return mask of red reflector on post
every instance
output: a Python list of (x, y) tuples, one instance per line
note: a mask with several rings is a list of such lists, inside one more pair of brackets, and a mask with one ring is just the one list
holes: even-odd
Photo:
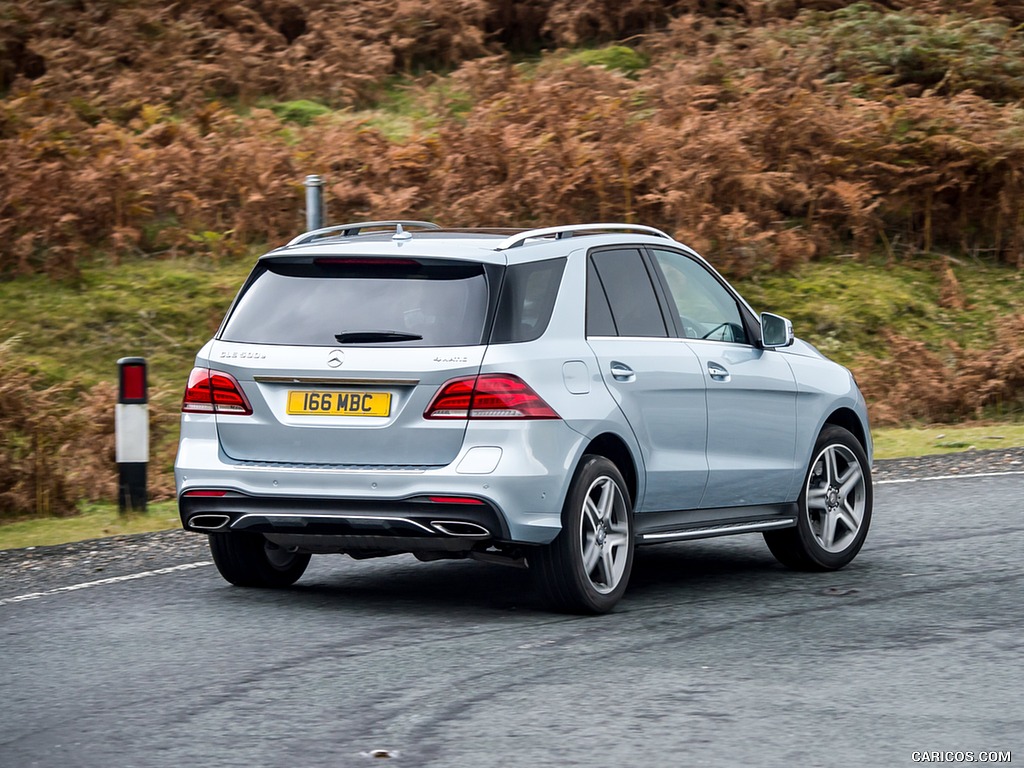
[(122, 371), (123, 383), (123, 397), (127, 400), (135, 400), (145, 398), (145, 367), (140, 365), (129, 365), (123, 367)]
[(128, 357), (118, 360), (119, 376), (119, 395), (118, 402), (136, 404), (148, 402), (147, 389), (147, 368), (145, 358)]

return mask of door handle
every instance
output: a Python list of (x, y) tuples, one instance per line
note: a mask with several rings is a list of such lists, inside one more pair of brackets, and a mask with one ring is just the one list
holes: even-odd
[(612, 376), (616, 381), (625, 382), (630, 382), (635, 380), (636, 376), (635, 372), (628, 366), (621, 362), (613, 361), (610, 366), (610, 371)]
[(708, 373), (713, 380), (723, 382), (728, 382), (732, 379), (727, 369), (718, 364), (710, 361), (707, 366)]

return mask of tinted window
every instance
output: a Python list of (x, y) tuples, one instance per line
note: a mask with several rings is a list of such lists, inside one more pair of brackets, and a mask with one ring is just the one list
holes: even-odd
[(553, 259), (540, 262), (513, 265), (506, 268), (491, 338), (492, 343), (524, 342), (538, 339), (547, 328), (558, 291), (565, 263), (565, 259)]
[(748, 342), (739, 307), (734, 297), (716, 277), (697, 261), (679, 252), (653, 249), (655, 260), (661, 270), (678, 314), (683, 337), (742, 343)]
[(640, 251), (632, 249), (598, 251), (591, 254), (591, 262), (595, 268), (609, 305), (618, 336), (647, 336), (664, 337), (668, 335), (655, 292)]
[(335, 334), (358, 331), (393, 331), (423, 336), (418, 340), (391, 342), (387, 346), (453, 346), (481, 344), (487, 309), (487, 284), (482, 264), (431, 265), (411, 260), (389, 263), (343, 259), (335, 261), (325, 259), (313, 264), (261, 262), (229, 317), (220, 337), (228, 341), (295, 345), (338, 346)]
[(592, 260), (588, 264), (587, 287), (586, 334), (590, 336), (613, 336), (617, 335), (608, 300)]

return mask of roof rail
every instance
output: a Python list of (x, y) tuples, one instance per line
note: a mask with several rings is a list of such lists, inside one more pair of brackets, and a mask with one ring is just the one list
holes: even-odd
[(422, 229), (440, 229), (439, 225), (431, 222), (408, 220), (385, 220), (383, 221), (359, 222), (340, 225), (335, 225), (306, 232), (296, 237), (287, 243), (285, 247), (289, 247), (311, 242), (317, 239), (334, 233), (342, 237), (352, 237), (360, 234), (363, 229), (389, 227), (418, 227)]
[(529, 239), (553, 236), (555, 240), (573, 236), (576, 232), (626, 231), (631, 231), (661, 237), (672, 240), (670, 236), (664, 232), (655, 228), (643, 225), (616, 223), (595, 223), (593, 224), (569, 225), (537, 229), (527, 230), (511, 236), (502, 241), (496, 246), (495, 250), (504, 250), (523, 245)]

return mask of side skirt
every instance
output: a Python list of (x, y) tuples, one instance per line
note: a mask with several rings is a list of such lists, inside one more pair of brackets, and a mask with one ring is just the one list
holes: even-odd
[(763, 505), (729, 508), (682, 510), (636, 514), (634, 519), (637, 544), (649, 544), (707, 538), (745, 533), (758, 532), (794, 527), (797, 523), (798, 505), (794, 502), (780, 505)]

